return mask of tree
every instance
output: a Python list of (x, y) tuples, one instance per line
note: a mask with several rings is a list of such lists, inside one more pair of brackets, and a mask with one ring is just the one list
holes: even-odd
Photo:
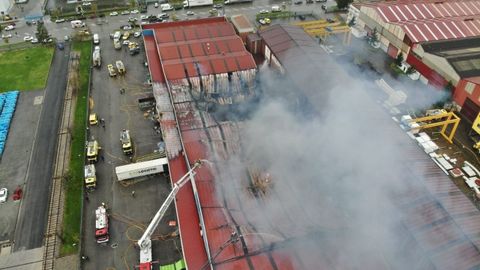
[(335, 0), (337, 4), (338, 9), (344, 9), (348, 8), (349, 4), (350, 4), (354, 1), (352, 0)]
[(49, 38), (49, 34), (48, 31), (45, 26), (44, 23), (37, 23), (37, 29), (36, 38), (41, 42)]
[(96, 2), (92, 2), (91, 6), (91, 10), (94, 15), (97, 16), (97, 13), (98, 9), (97, 4)]
[(130, 6), (131, 8), (135, 8), (136, 4), (136, 1), (134, 0), (130, 0)]
[(395, 63), (397, 66), (401, 66), (403, 61), (404, 61), (403, 53), (399, 53), (396, 59), (395, 58)]

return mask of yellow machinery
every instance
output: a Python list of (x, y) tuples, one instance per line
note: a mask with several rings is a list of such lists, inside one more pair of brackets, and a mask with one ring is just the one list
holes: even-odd
[(129, 130), (123, 129), (120, 134), (120, 140), (122, 145), (122, 149), (125, 155), (128, 155), (133, 154), (133, 146), (131, 138), (129, 132)]
[[(418, 130), (436, 127), (442, 127), (440, 133), (448, 142), (453, 143), (453, 138), (460, 122), (460, 118), (452, 112), (442, 112), (437, 114), (418, 118), (409, 120), (410, 123), (416, 123), (420, 126), (413, 128)], [(447, 135), (447, 129), (450, 124), (454, 124), (453, 125), (449, 133)]]
[(350, 44), (351, 38), (350, 28), (346, 25), (342, 25), (342, 23), (338, 22), (328, 22), (325, 20), (316, 20), (312, 21), (297, 22), (293, 24), (302, 27), (307, 34), (311, 36), (320, 36), (324, 40), (329, 36), (327, 35), (333, 34), (344, 33), (343, 44), (347, 45)]
[(95, 166), (92, 164), (87, 164), (89, 165), (85, 165), (84, 174), (85, 188), (92, 190), (96, 188), (96, 173)]
[(89, 163), (93, 163), (98, 161), (98, 155), (101, 148), (97, 141), (96, 140), (92, 140), (87, 143), (87, 159)]
[(480, 151), (480, 113), (479, 113), (474, 121), (472, 125), (472, 131), (474, 131), (474, 133), (472, 134), (470, 134), (470, 136), (475, 143), (473, 146), (476, 149)]

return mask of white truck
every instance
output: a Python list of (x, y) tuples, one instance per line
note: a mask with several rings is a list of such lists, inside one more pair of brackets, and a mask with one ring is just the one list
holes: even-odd
[(252, 2), (254, 1), (252, 0), (227, 0), (223, 3), (226, 5), (239, 3)]
[(99, 46), (97, 46), (96, 47), (96, 48), (99, 48), (94, 50), (92, 58), (93, 60), (93, 66), (98, 67), (102, 66), (101, 65), (101, 56)]
[(105, 243), (109, 241), (109, 223), (107, 211), (105, 204), (102, 203), (102, 205), (98, 207), (95, 211), (95, 219), (96, 217), (95, 223), (96, 227), (95, 228), (95, 234), (96, 242), (100, 244)]
[(93, 37), (93, 42), (96, 46), (97, 45), (100, 43), (99, 36), (98, 34), (94, 34)]
[(173, 10), (173, 6), (169, 4), (161, 4), (160, 6), (162, 11), (168, 11)]
[(75, 20), (71, 21), (71, 24), (72, 28), (80, 28), (85, 26), (85, 23), (80, 20)]
[(92, 164), (87, 164), (89, 165), (85, 165), (84, 172), (84, 176), (85, 188), (89, 190), (94, 190), (96, 187), (97, 180), (96, 179), (96, 173), (95, 166)]
[(115, 167), (115, 171), (118, 181), (122, 181), (145, 176), (161, 173), (167, 170), (165, 166), (169, 163), (166, 157), (158, 159), (141, 162), (124, 165)]
[(186, 8), (190, 7), (205, 6), (209, 6), (213, 5), (213, 0), (186, 0), (184, 1), (183, 2), (183, 6)]

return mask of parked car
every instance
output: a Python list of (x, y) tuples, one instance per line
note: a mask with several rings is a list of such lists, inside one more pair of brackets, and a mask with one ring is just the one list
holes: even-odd
[(196, 14), (192, 11), (187, 11), (186, 14), (188, 16), (192, 16)]
[(265, 14), (269, 13), (269, 11), (264, 9), (262, 10), (260, 10), (259, 13), (261, 14)]
[(55, 23), (61, 23), (65, 22), (65, 19), (59, 19), (55, 20)]
[(32, 45), (33, 44), (39, 43), (39, 42), (37, 38), (33, 38), (31, 41)]
[(271, 19), (269, 18), (264, 18), (265, 25), (266, 24), (270, 24), (271, 23)]
[(138, 14), (139, 12), (139, 11), (135, 9), (135, 10), (130, 11), (130, 14)]
[(123, 11), (122, 10), (121, 15), (128, 15), (131, 13), (127, 10)]
[(147, 15), (141, 15), (140, 18), (140, 20), (148, 20), (149, 16)]
[(124, 25), (120, 28), (123, 30), (130, 30), (133, 28), (129, 25)]
[(325, 3), (328, 1), (326, 0), (315, 0), (316, 2), (321, 3)]
[(133, 36), (136, 38), (140, 37), (141, 36), (141, 32), (137, 31), (136, 33), (135, 31)]
[(112, 12), (111, 11), (110, 16), (118, 16), (118, 12)]
[(332, 18), (328, 18), (326, 19), (328, 23), (332, 23), (336, 22), (336, 20)]
[(64, 48), (64, 43), (63, 42), (59, 42), (58, 44), (57, 42), (57, 47), (59, 50), (63, 50)]
[(30, 41), (34, 38), (31, 36), (26, 36), (22, 39), (26, 42)]
[(312, 0), (306, 0), (307, 5), (308, 4), (311, 4), (315, 2)]
[(165, 19), (169, 18), (169, 14), (167, 13), (162, 13), (157, 16), (157, 17), (161, 19)]
[(301, 0), (297, 0), (293, 2), (295, 3), (294, 4), (296, 5), (300, 5), (304, 2)]
[(0, 191), (0, 203), (5, 203), (7, 201), (8, 195), (8, 189), (6, 188), (1, 188)]
[(130, 42), (129, 40), (124, 40), (122, 43), (122, 45), (127, 46), (131, 43)]
[(223, 6), (220, 4), (215, 4), (214, 3), (213, 8), (217, 9), (221, 9)]
[(155, 8), (158, 8), (159, 6), (158, 2), (155, 2), (154, 5)]
[(13, 25), (7, 25), (4, 29), (4, 30), (9, 31), (10, 31), (15, 29), (15, 26)]
[(134, 17), (129, 17), (128, 22), (136, 22), (138, 19)]
[(2, 34), (2, 36), (1, 36), (3, 39), (8, 38), (12, 38), (12, 34)]

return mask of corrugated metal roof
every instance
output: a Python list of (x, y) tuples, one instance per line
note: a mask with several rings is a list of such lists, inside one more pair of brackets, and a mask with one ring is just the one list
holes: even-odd
[(454, 39), (472, 37), (480, 35), (480, 0), (448, 0), (438, 1), (425, 0), (421, 1), (398, 1), (371, 3), (365, 4), (365, 6), (373, 7), (385, 22), (399, 25), (414, 43), (436, 40)]
[[(155, 32), (155, 36), (157, 43), (157, 48), (160, 54), (164, 74), (168, 80), (176, 80), (186, 78), (186, 76), (194, 76), (198, 75), (195, 66), (197, 62), (202, 75), (207, 75), (214, 74), (218, 72), (222, 73), (242, 70), (255, 69), (256, 65), (252, 56), (245, 48), (240, 38), (236, 34), (232, 25), (224, 18), (213, 18), (147, 25), (143, 29), (151, 29)], [(230, 60), (225, 64), (226, 58), (232, 58), (237, 65), (232, 65)]]
[(241, 14), (242, 15), (232, 15), (230, 19), (233, 24), (239, 33), (253, 33), (255, 30), (254, 26), (251, 23), (245, 15)]

